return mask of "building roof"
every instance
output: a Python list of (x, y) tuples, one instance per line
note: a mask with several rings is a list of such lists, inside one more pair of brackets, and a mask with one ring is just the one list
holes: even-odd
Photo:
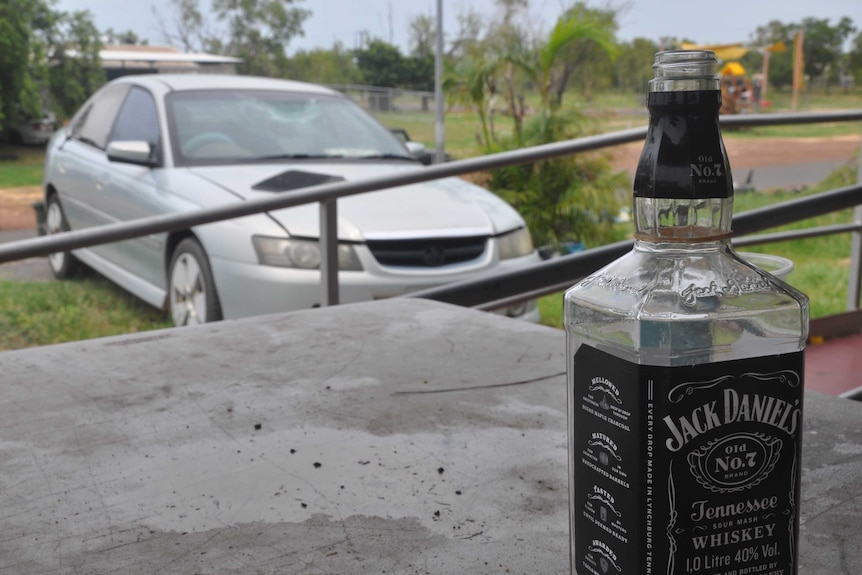
[[(189, 53), (170, 46), (124, 45), (104, 46), (99, 52), (99, 57), (102, 62), (103, 67), (109, 68), (120, 67), (151, 67), (160, 65), (183, 66), (229, 64), (237, 64), (242, 62), (241, 58), (232, 57), (199, 52)], [(68, 50), (68, 55), (75, 57), (79, 54), (74, 50)]]
[(174, 47), (166, 46), (153, 46), (120, 45), (116, 46), (105, 46), (99, 53), (100, 59), (104, 62), (119, 62), (166, 63), (222, 64), (234, 64), (241, 63), (242, 59), (238, 58), (198, 52), (192, 53), (182, 52)]

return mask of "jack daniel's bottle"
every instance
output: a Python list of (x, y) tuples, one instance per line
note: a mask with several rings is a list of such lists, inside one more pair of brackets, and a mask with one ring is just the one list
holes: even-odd
[(657, 53), (648, 99), (650, 125), (634, 183), (635, 246), (630, 253), (578, 283), (565, 295), (568, 367), (568, 407), (572, 570), (579, 575), (796, 575), (797, 569), (804, 346), (808, 327), (808, 301), (805, 295), (740, 258), (729, 244), (732, 209), (732, 179), (718, 123), (721, 95), (712, 51), (681, 51)]

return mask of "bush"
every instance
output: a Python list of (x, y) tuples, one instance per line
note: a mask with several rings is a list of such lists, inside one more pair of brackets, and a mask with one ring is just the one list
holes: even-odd
[[(601, 245), (616, 240), (614, 223), (620, 208), (628, 203), (630, 196), (630, 180), (627, 174), (613, 170), (606, 155), (590, 154), (576, 154), (533, 163), (501, 168), (491, 171), (488, 186), (520, 212), (529, 225), (535, 245), (557, 247), (566, 242), (579, 242), (587, 246)], [(509, 138), (489, 147), (488, 152), (497, 152), (578, 137), (585, 134), (583, 118), (575, 114), (565, 116), (559, 114), (551, 117), (550, 122), (541, 116), (532, 118), (525, 124), (521, 143)]]

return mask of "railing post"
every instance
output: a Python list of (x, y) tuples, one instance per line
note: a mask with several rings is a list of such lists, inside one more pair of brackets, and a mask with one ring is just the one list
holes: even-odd
[(325, 307), (339, 304), (338, 264), (337, 211), (337, 200), (333, 198), (319, 202), (320, 208), (319, 212), (320, 244), (321, 260), (320, 264), (321, 276), (321, 305)]
[[(851, 233), (851, 255), (850, 260), (846, 310), (851, 311), (858, 309), (862, 292), (862, 232), (856, 231)], [(862, 227), (862, 205), (858, 205), (854, 210), (854, 223)], [(859, 159), (857, 169), (857, 183), (862, 185), (862, 146), (860, 146)]]

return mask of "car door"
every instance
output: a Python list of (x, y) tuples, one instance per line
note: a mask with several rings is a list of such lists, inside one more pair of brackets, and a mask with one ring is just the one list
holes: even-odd
[[(103, 193), (99, 194), (97, 206), (104, 217), (111, 222), (124, 222), (166, 213), (166, 194), (160, 189), (162, 148), (162, 137), (157, 107), (153, 95), (144, 88), (136, 86), (130, 89), (119, 111), (108, 141), (131, 141), (148, 143), (154, 151), (157, 167), (143, 166), (117, 161), (109, 162), (109, 177), (105, 180)], [(108, 260), (150, 284), (161, 287), (165, 286), (165, 273), (164, 254), (166, 233), (144, 236), (104, 246), (101, 253)]]
[(103, 192), (108, 170), (108, 162), (104, 151), (116, 115), (129, 89), (128, 85), (121, 84), (109, 86), (95, 95), (73, 119), (68, 132), (68, 138), (56, 152), (55, 164), (51, 181), (58, 191), (67, 220), (73, 230), (104, 224), (105, 220), (97, 207), (97, 197)]

